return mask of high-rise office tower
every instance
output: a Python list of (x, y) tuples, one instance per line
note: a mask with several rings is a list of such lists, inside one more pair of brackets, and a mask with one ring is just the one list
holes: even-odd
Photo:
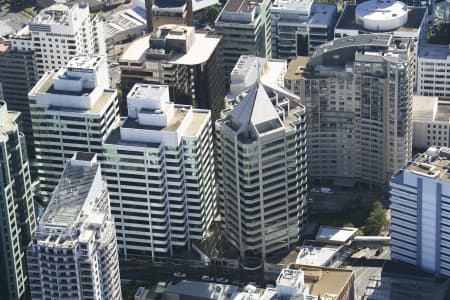
[(99, 54), (106, 54), (106, 49), (102, 22), (98, 16), (91, 15), (89, 11), (89, 6), (85, 3), (81, 3), (70, 6), (63, 4), (56, 4), (44, 9), (30, 21), (28, 25), (11, 38), (13, 51), (34, 51), (35, 55), (37, 76), (41, 77), (46, 71), (52, 71), (53, 69), (65, 67), (72, 57), (82, 54), (88, 55)]
[(33, 200), (31, 190), (31, 183), (28, 159), (26, 155), (24, 135), (19, 130), (18, 124), (20, 113), (7, 110), (7, 104), (1, 100), (0, 105), (0, 163), (1, 169), (0, 182), (1, 186), (0, 211), (0, 299), (14, 300), (19, 299), (26, 299), (27, 287), (27, 276), (25, 256), (26, 248), (36, 227)]
[(299, 96), (306, 107), (308, 124), (308, 177), (312, 179), (333, 181), (335, 185), (352, 186), (356, 183), (383, 185), (387, 184), (391, 175), (412, 157), (412, 116), (411, 112), (414, 80), (413, 73), (414, 54), (411, 39), (396, 39), (387, 34), (372, 34), (355, 36), (338, 39), (318, 47), (309, 59), (304, 57), (291, 61), (285, 78), (287, 87)]
[(36, 162), (41, 192), (45, 200), (49, 197), (58, 182), (66, 160), (71, 158), (76, 151), (87, 151), (95, 153), (102, 153), (102, 143), (115, 124), (120, 121), (117, 94), (117, 90), (109, 88), (109, 79), (106, 60), (104, 56), (80, 56), (72, 59), (65, 68), (46, 73), (37, 83), (29, 94), (36, 150)]
[(128, 109), (129, 115), (111, 134), (104, 143), (104, 160), (102, 164), (111, 199), (111, 208), (116, 224), (117, 237), (120, 250), (125, 257), (134, 256), (152, 256), (170, 255), (183, 248), (189, 248), (192, 241), (204, 238), (216, 212), (214, 165), (211, 120), (211, 114), (209, 110), (194, 109), (190, 106), (173, 104), (169, 96), (169, 87), (136, 83), (128, 95)]
[(318, 46), (334, 38), (334, 28), (338, 17), (336, 4), (320, 3), (313, 3), (313, 0), (275, 0), (272, 5), (271, 10), (272, 42), (272, 57), (291, 60), (299, 56), (309, 56), (314, 50)]
[[(223, 58), (221, 37), (202, 32), (196, 32), (194, 27), (170, 24), (158, 27), (151, 35), (140, 38), (132, 43), (120, 58), (122, 87), (124, 92), (128, 93), (135, 83), (161, 84), (170, 86), (170, 97), (178, 104), (185, 104), (192, 105), (196, 108), (211, 109), (213, 120), (218, 118), (223, 107), (223, 100), (226, 94), (226, 78), (223, 69)], [(121, 104), (121, 114), (126, 116), (126, 102)]]
[(229, 77), (232, 70), (241, 55), (254, 55), (260, 57), (271, 58), (272, 54), (271, 49), (271, 31), (270, 10), (272, 1), (268, 0), (229, 0), (225, 5), (215, 24), (216, 33), (220, 34), (223, 38), (224, 62), (226, 76)]
[(32, 300), (51, 299), (122, 300), (116, 238), (113, 220), (110, 213), (109, 200), (106, 184), (102, 179), (100, 166), (97, 162), (97, 155), (93, 153), (76, 152), (72, 160), (67, 162), (60, 180), (44, 213), (39, 221), (37, 229), (27, 250), (27, 259), (31, 296)]
[(433, 146), (407, 164), (393, 176), (390, 182), (391, 236), (391, 259), (415, 265), (429, 272), (450, 276), (450, 245), (449, 241), (450, 223), (449, 217), (450, 197), (450, 180), (448, 169), (450, 162), (450, 148)]
[(299, 240), (305, 216), (306, 202), (306, 167), (305, 108), (296, 102), (300, 100), (282, 87), (264, 85), (258, 81), (254, 86), (237, 97), (235, 107), (223, 111), (222, 118), (216, 121), (216, 147), (218, 193), (223, 233), (228, 242), (239, 251), (241, 258), (256, 258), (263, 261), (275, 251), (286, 251)]
[(10, 41), (2, 41), (0, 44), (0, 81), (3, 91), (3, 100), (6, 101), (10, 110), (21, 112), (21, 128), (27, 139), (27, 147), (28, 157), (32, 160), (35, 156), (32, 131), (31, 117), (28, 96), (28, 92), (33, 87), (36, 82), (36, 76), (35, 63), (33, 51), (29, 50), (19, 51), (13, 51)]

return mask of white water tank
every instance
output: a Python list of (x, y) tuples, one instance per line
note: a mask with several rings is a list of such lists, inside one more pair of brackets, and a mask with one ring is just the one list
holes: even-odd
[(370, 31), (388, 31), (393, 30), (402, 26), (408, 21), (408, 6), (404, 3), (400, 1), (390, 0), (370, 0), (357, 5), (355, 12), (355, 19), (357, 24)]

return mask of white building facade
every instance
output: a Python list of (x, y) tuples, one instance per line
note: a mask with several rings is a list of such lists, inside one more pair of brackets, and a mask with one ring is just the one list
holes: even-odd
[(423, 46), (419, 49), (417, 73), (417, 94), (425, 96), (450, 97), (450, 45), (436, 45), (428, 44)]
[(27, 258), (31, 295), (31, 299), (41, 300), (48, 299), (122, 300), (120, 281), (119, 266), (114, 224), (110, 212), (108, 194), (105, 183), (102, 179), (100, 166), (96, 159), (96, 154), (77, 152), (72, 160), (68, 161), (54, 194), (39, 222), (38, 227), (27, 250)]
[(239, 251), (241, 259), (256, 258), (262, 262), (272, 253), (278, 251), (286, 251), (299, 240), (306, 212), (306, 169), (305, 108), (297, 103), (298, 99), (281, 87), (263, 85), (259, 81), (251, 89), (239, 94), (235, 108), (223, 110), (222, 118), (216, 121), (216, 138), (217, 175), (219, 189), (218, 193), (223, 233), (228, 242)]
[(190, 247), (192, 241), (199, 240), (205, 237), (216, 212), (214, 165), (211, 119), (210, 110), (195, 109), (187, 105), (177, 105), (170, 101), (168, 86), (141, 84), (136, 84), (129, 93), (127, 99), (129, 116), (112, 132), (104, 144), (104, 161), (102, 165), (110, 194), (112, 213), (115, 219), (119, 247), (124, 257), (145, 256), (150, 257), (172, 255), (174, 251)]
[(34, 51), (35, 55), (37, 76), (41, 76), (46, 72), (58, 68), (64, 68), (70, 60), (75, 56), (83, 54), (87, 55), (100, 54), (106, 54), (105, 38), (103, 31), (103, 24), (99, 17), (90, 14), (88, 5), (84, 3), (69, 6), (62, 4), (56, 4), (42, 10), (38, 15), (33, 18), (27, 26), (20, 31), (11, 39), (13, 51)]
[(102, 153), (102, 144), (115, 124), (120, 121), (117, 94), (117, 90), (109, 88), (109, 78), (105, 56), (80, 56), (72, 59), (65, 68), (47, 73), (43, 76), (29, 93), (32, 120), (36, 151), (36, 161), (40, 183), (41, 193), (45, 198), (49, 197), (58, 182), (66, 160), (72, 157), (76, 151), (87, 151), (95, 153)]
[(445, 147), (430, 147), (426, 152), (420, 155), (393, 176), (390, 182), (391, 236), (391, 258), (420, 267), (426, 271), (447, 276), (450, 276), (450, 220), (449, 216), (450, 198), (450, 187), (448, 169), (450, 161), (450, 149)]
[(413, 96), (413, 103), (412, 111), (413, 117), (413, 148), (424, 150), (431, 146), (442, 146), (449, 147), (450, 135), (450, 101), (429, 96)]

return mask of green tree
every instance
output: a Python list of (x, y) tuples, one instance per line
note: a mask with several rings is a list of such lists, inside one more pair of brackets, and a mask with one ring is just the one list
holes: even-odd
[(206, 18), (209, 24), (210, 22), (210, 24), (214, 23), (220, 12), (218, 8), (215, 6), (213, 6), (209, 8), (206, 14)]
[(373, 205), (373, 209), (370, 214), (366, 221), (364, 227), (363, 225), (362, 231), (367, 235), (376, 235), (380, 234), (380, 231), (387, 226), (388, 226), (388, 222), (386, 218), (386, 212), (381, 203), (382, 202), (376, 201)]

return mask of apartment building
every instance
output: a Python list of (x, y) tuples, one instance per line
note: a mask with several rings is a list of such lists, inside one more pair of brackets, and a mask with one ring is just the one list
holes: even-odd
[(103, 31), (103, 24), (99, 17), (90, 14), (89, 7), (86, 3), (81, 2), (70, 6), (63, 4), (55, 4), (42, 10), (30, 21), (28, 25), (21, 30), (15, 35), (11, 37), (13, 51), (34, 51), (36, 72), (39, 79), (46, 72), (58, 68), (64, 68), (74, 56), (83, 54), (87, 55), (102, 54), (106, 53), (105, 41)]
[(80, 56), (72, 59), (66, 67), (45, 74), (30, 91), (29, 95), (36, 151), (36, 165), (40, 182), (40, 191), (44, 198), (48, 199), (56, 186), (63, 170), (65, 161), (71, 158), (76, 151), (87, 151), (95, 153), (102, 153), (102, 144), (116, 123), (120, 122), (119, 110), (116, 90), (109, 88), (109, 79), (106, 60), (104, 56)]
[[(223, 99), (226, 94), (226, 79), (223, 71), (223, 62), (222, 41), (221, 37), (202, 32), (196, 32), (194, 27), (170, 24), (158, 27), (150, 36), (146, 36), (136, 40), (131, 44), (120, 58), (122, 90), (127, 94), (136, 83), (144, 83), (168, 85), (170, 89), (170, 97), (178, 104), (192, 105), (196, 108), (212, 110), (213, 120), (218, 118), (223, 107)], [(127, 106), (124, 101), (121, 105), (121, 115), (126, 115)]]
[(412, 42), (408, 39), (397, 39), (388, 34), (371, 34), (341, 38), (319, 46), (310, 58), (303, 57), (291, 62), (286, 75), (286, 87), (298, 95), (306, 107), (308, 124), (308, 175), (311, 180), (327, 180), (337, 185), (352, 186), (357, 183), (384, 185), (388, 183), (392, 174), (412, 158), (412, 138), (413, 132), (411, 108), (412, 104), (414, 78), (413, 67), (414, 55)]
[(224, 61), (225, 73), (228, 78), (237, 61), (241, 55), (254, 55), (259, 57), (272, 58), (271, 43), (272, 38), (271, 35), (270, 10), (272, 1), (268, 0), (228, 0), (215, 23), (215, 32), (223, 37)]
[(438, 147), (432, 146), (422, 154), (418, 155), (414, 160), (408, 163), (393, 176), (390, 182), (391, 236), (391, 258), (420, 267), (425, 271), (446, 276), (450, 276), (450, 248), (449, 241), (450, 224), (448, 207), (450, 207), (450, 188), (448, 170), (448, 166), (450, 162), (450, 149), (446, 147)]
[(450, 97), (450, 45), (444, 45), (426, 44), (419, 48), (417, 74), (417, 93), (424, 96)]
[(317, 46), (334, 39), (334, 29), (338, 16), (336, 4), (316, 3), (312, 0), (277, 0), (272, 3), (271, 12), (272, 40), (272, 57), (275, 58), (291, 60), (299, 56), (310, 56)]
[(28, 287), (25, 253), (26, 248), (36, 227), (33, 199), (31, 189), (31, 182), (28, 158), (26, 154), (26, 139), (24, 135), (19, 129), (20, 112), (8, 111), (7, 105), (4, 101), (0, 101), (0, 160), (1, 164), (0, 189), (1, 196), (0, 201), (0, 252), (0, 299), (20, 300), (27, 299)]
[(102, 179), (100, 166), (97, 162), (97, 154), (78, 152), (67, 162), (59, 182), (49, 203), (40, 219), (27, 251), (28, 272), (30, 280), (31, 299), (35, 300), (55, 299), (122, 300), (118, 257), (115, 230), (113, 220), (110, 213), (109, 200), (106, 184)]
[(230, 244), (239, 251), (242, 265), (255, 267), (254, 263), (245, 264), (256, 259), (261, 263), (276, 251), (287, 251), (298, 242), (306, 214), (306, 118), (304, 106), (298, 104), (299, 99), (281, 87), (274, 85), (270, 86), (257, 82), (252, 88), (242, 93), (237, 97), (235, 107), (222, 111), (222, 118), (216, 121), (216, 147), (218, 190), (218, 200), (220, 208), (223, 235)]
[(174, 104), (170, 99), (168, 86), (143, 84), (136, 84), (129, 93), (127, 98), (129, 116), (109, 135), (104, 144), (104, 161), (102, 165), (110, 194), (112, 213), (115, 219), (119, 249), (124, 257), (143, 256), (154, 258), (156, 256), (170, 256), (179, 251), (191, 249), (191, 242), (206, 237), (210, 225), (216, 213), (214, 165), (211, 118), (210, 110), (195, 109), (190, 106)]

